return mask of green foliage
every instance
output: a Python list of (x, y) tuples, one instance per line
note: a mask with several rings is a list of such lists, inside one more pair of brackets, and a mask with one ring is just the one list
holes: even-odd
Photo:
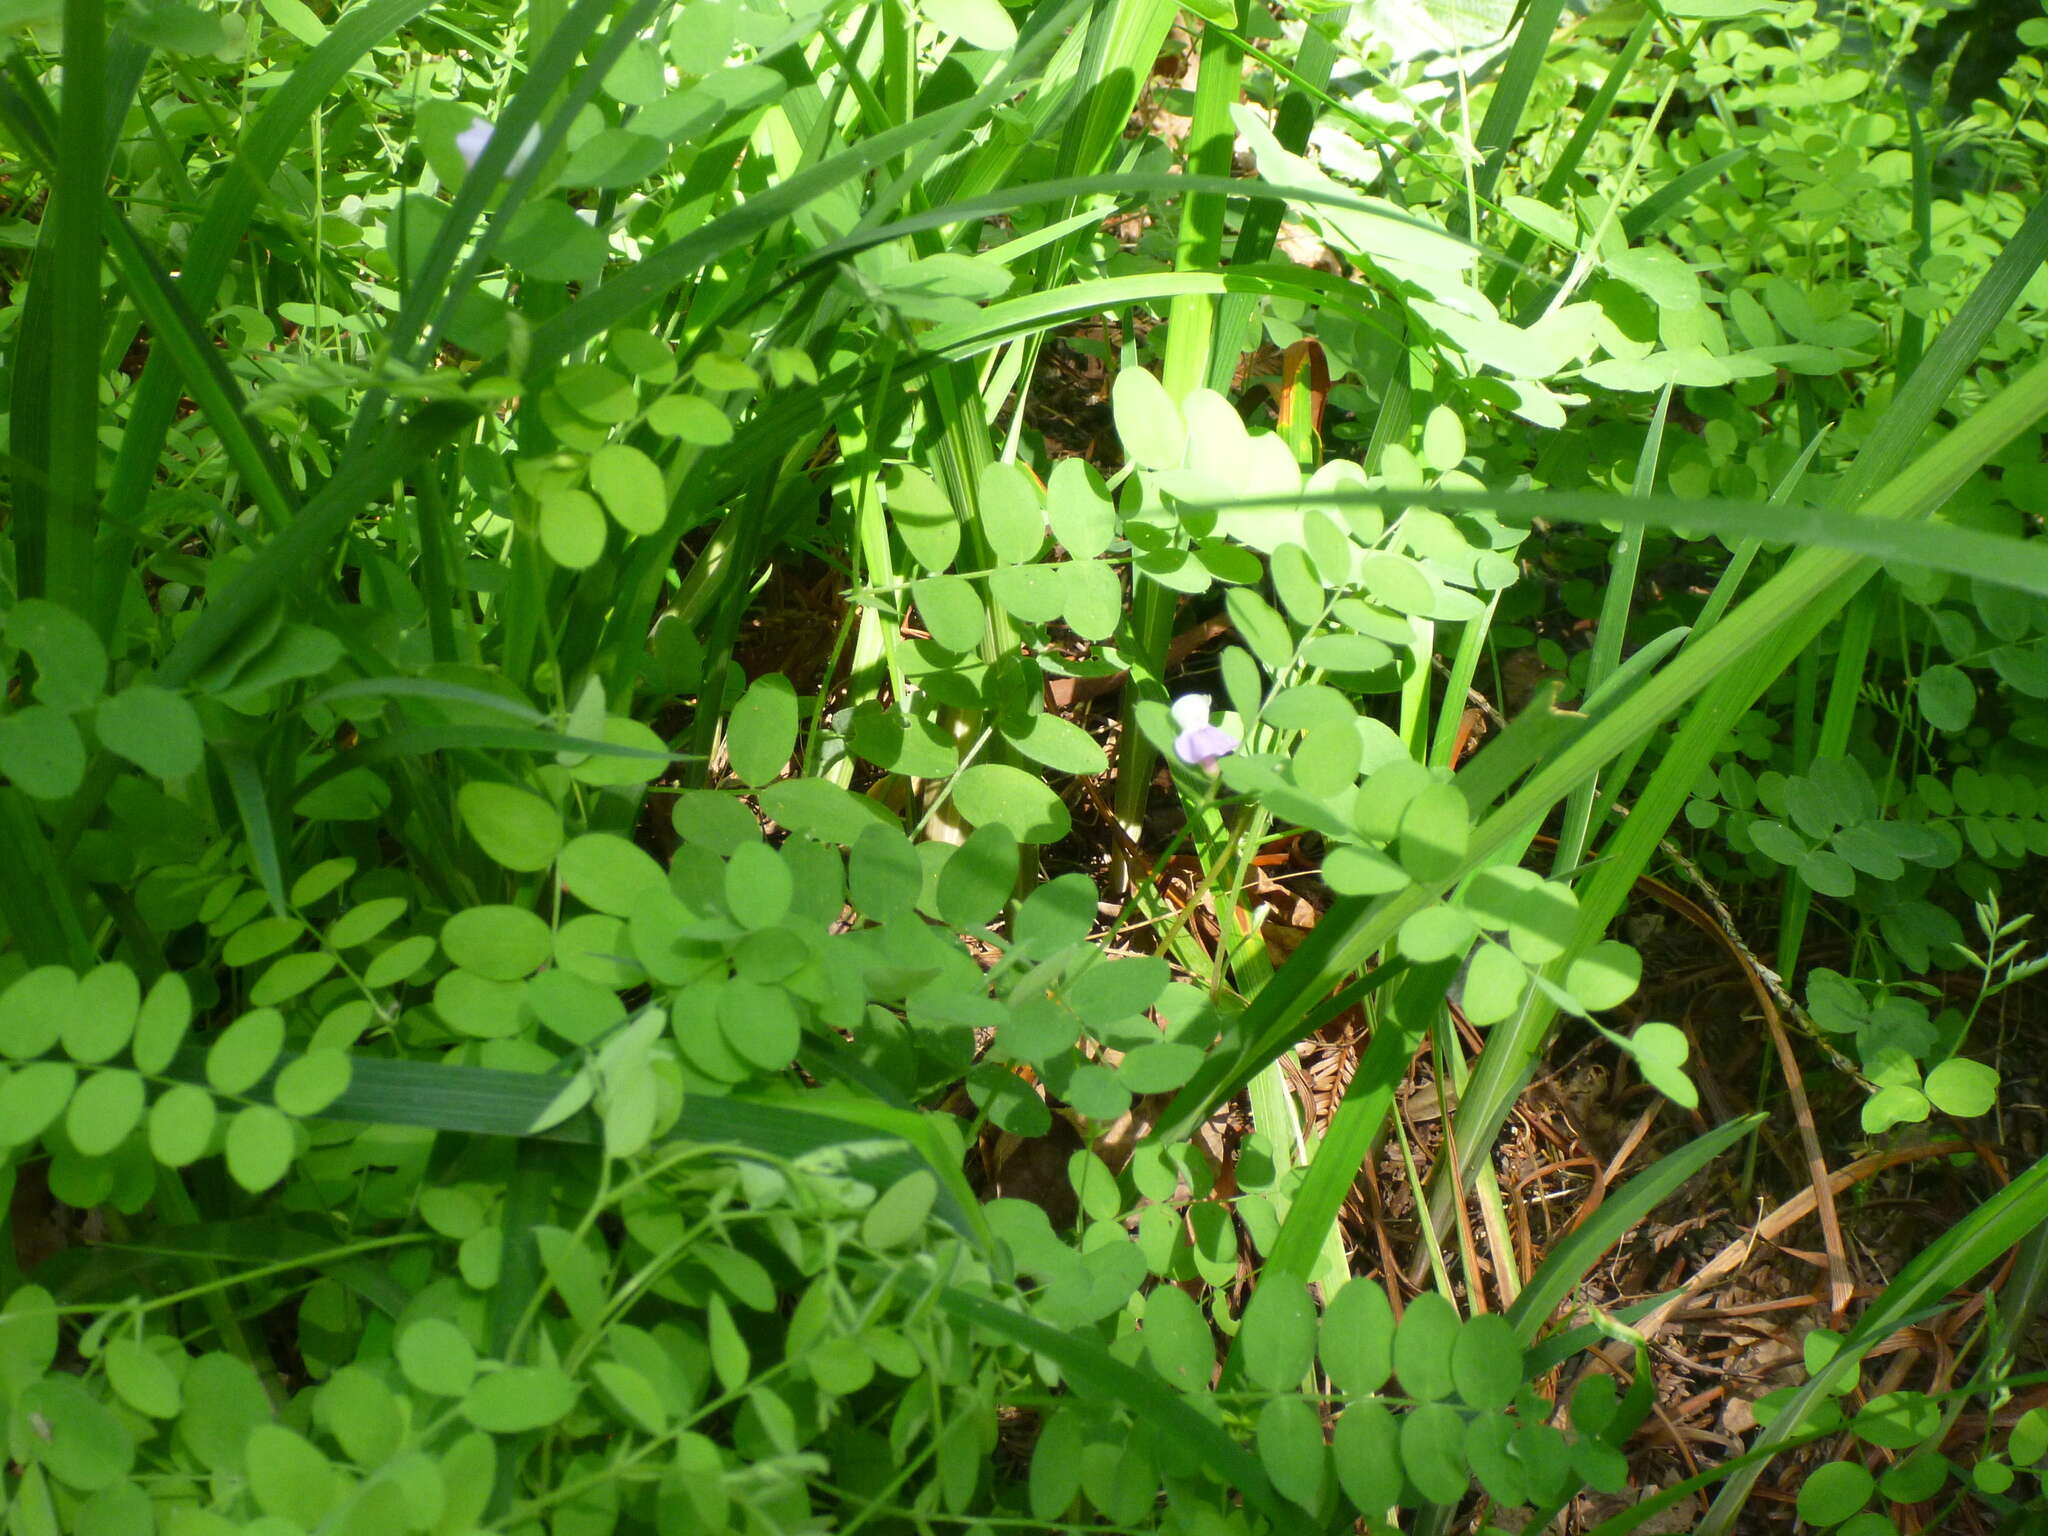
[[(1881, 5), (1852, 36), (1810, 10), (1667, 4), (1655, 32), (1528, 7), (1500, 71), (1445, 94), (1429, 63), (1318, 20), (1201, 4), (1187, 144), (1125, 129), (1177, 35), (1170, 5), (588, 0), (523, 14), (405, 0), (225, 10), (19, 5), (0, 24), (0, 122), (14, 174), (0, 317), (10, 499), (0, 563), (0, 1160), (109, 1238), (0, 1263), (8, 1531), (573, 1533), (1084, 1524), (1180, 1532), (1441, 1527), (1478, 1495), (1543, 1522), (1582, 1489), (1621, 1493), (1651, 1386), (1640, 1339), (1626, 1391), (1595, 1369), (1561, 1402), (1538, 1389), (1578, 1336), (1538, 1337), (1607, 1246), (1749, 1127), (1718, 1126), (1616, 1191), (1496, 1315), (1448, 1277), (1414, 1296), (1345, 1270), (1333, 1221), (1419, 1050), (1481, 1032), (1458, 1128), (1467, 1177), (1486, 1167), (1488, 1080), (1521, 1080), (1558, 1011), (1586, 1021), (1665, 1099), (1697, 1109), (1683, 1032), (1653, 1020), (1610, 1029), (1645, 967), (1606, 924), (1680, 806), (1710, 876), (1820, 898), (1853, 958), (1798, 979), (1814, 1034), (1850, 1053), (1865, 1132), (1996, 1111), (2006, 1082), (1981, 1011), (2042, 968), (1999, 898), (2042, 853), (2048, 594), (2025, 538), (2038, 505), (2041, 309), (2037, 60), (2016, 56), (1993, 101), (1943, 115), (1899, 86), (1917, 14)], [(2022, 1171), (1808, 1360), (1809, 1384), (1757, 1405), (1766, 1445), (1844, 1431), (1897, 1459), (1814, 1469), (1798, 1515), (1861, 1536), (1952, 1485), (2003, 1514), (2037, 1498), (2048, 1427), (2037, 1408), (1963, 1464), (1936, 1395), (1846, 1396), (1871, 1347), (2041, 1222), (2040, 1168)], [(1259, 941), (1252, 859), (1300, 832), (1334, 901), (1283, 970)], [(1372, 1037), (1336, 1118), (1307, 1135), (1276, 1063), (1353, 1005)], [(1521, 651), (1565, 680), (1467, 763), (1465, 707)], [(1879, 512), (1907, 521), (1834, 640), (1835, 695), (1772, 677), (1865, 580)], [(979, 1199), (966, 1174), (1022, 1141), (1054, 1152), (1051, 1193)], [(1171, 640), (1214, 619), (1199, 740), (1168, 700), (1199, 682)], [(1193, 1130), (1242, 1092), (1255, 1122), (1220, 1168)], [(1282, 215), (1346, 274), (1275, 258)], [(1560, 802), (1564, 847), (1547, 875), (1524, 861)], [(1154, 876), (1193, 864), (1196, 897), (1168, 905)], [(1662, 729), (1712, 684), (1697, 736)], [(1975, 971), (1969, 1007), (1921, 977)], [(1333, 95), (1341, 55), (1378, 100)], [(1115, 867), (1088, 857), (1104, 804)]]

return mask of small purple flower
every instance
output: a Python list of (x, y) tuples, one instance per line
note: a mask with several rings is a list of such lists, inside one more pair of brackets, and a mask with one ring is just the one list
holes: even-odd
[(1203, 694), (1190, 694), (1176, 698), (1170, 707), (1172, 718), (1180, 730), (1173, 743), (1175, 755), (1183, 762), (1213, 774), (1220, 759), (1235, 752), (1239, 745), (1238, 739), (1219, 727), (1210, 723), (1211, 697)]
[[(467, 169), (473, 171), (492, 139), (495, 129), (488, 119), (479, 116), (455, 138), (456, 148), (463, 158)], [(538, 129), (530, 126), (523, 142), (513, 155), (503, 174), (509, 176), (516, 175), (526, 167), (539, 143)]]

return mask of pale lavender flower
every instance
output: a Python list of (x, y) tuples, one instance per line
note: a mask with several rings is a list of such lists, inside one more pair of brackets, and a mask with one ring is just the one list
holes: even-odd
[[(468, 169), (473, 171), (492, 139), (495, 129), (489, 120), (480, 116), (456, 137), (455, 144)], [(513, 155), (505, 170), (507, 176), (516, 175), (526, 167), (538, 146), (539, 136), (537, 127), (529, 127), (523, 142)]]
[(1214, 774), (1219, 759), (1235, 752), (1239, 745), (1238, 739), (1219, 727), (1210, 723), (1211, 697), (1203, 694), (1190, 694), (1176, 698), (1170, 707), (1172, 718), (1180, 730), (1174, 741), (1174, 753), (1186, 764)]

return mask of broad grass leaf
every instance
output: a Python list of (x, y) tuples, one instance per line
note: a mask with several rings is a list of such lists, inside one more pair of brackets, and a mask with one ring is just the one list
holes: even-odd
[(1392, 1372), (1395, 1320), (1390, 1302), (1378, 1283), (1356, 1276), (1339, 1287), (1324, 1311), (1318, 1349), (1323, 1368), (1339, 1391), (1360, 1398), (1381, 1388)]
[(1317, 1329), (1315, 1309), (1303, 1284), (1278, 1274), (1258, 1282), (1240, 1320), (1237, 1346), (1246, 1374), (1258, 1386), (1274, 1392), (1292, 1392), (1299, 1389), (1315, 1356)]
[(1280, 1496), (1313, 1511), (1321, 1502), (1328, 1471), (1329, 1457), (1319, 1416), (1301, 1396), (1291, 1393), (1270, 1399), (1260, 1411), (1255, 1426), (1260, 1461)]
[(238, 1184), (252, 1194), (260, 1193), (277, 1183), (290, 1167), (296, 1144), (297, 1133), (291, 1119), (272, 1106), (257, 1104), (239, 1109), (229, 1123), (223, 1147), (228, 1171)]
[(1338, 1480), (1356, 1509), (1376, 1520), (1382, 1519), (1404, 1494), (1399, 1425), (1390, 1409), (1378, 1399), (1368, 1399), (1348, 1405), (1336, 1420), (1332, 1444)]
[(142, 1077), (132, 1072), (117, 1069), (91, 1073), (73, 1094), (66, 1115), (66, 1133), (78, 1152), (85, 1157), (99, 1157), (112, 1153), (141, 1121), (147, 1097)]
[(464, 784), (457, 794), (457, 808), (465, 827), (489, 858), (503, 867), (520, 873), (540, 871), (550, 865), (564, 842), (560, 813), (546, 800), (529, 791), (493, 781), (479, 780)]
[(778, 673), (770, 673), (756, 680), (734, 706), (726, 726), (726, 752), (733, 771), (745, 784), (763, 786), (781, 775), (796, 744), (799, 722), (797, 697), (789, 679)]
[(418, 1391), (434, 1397), (451, 1398), (464, 1397), (476, 1379), (477, 1359), (473, 1346), (457, 1326), (446, 1319), (430, 1316), (413, 1321), (397, 1334), (393, 1351), (405, 1379)]
[(204, 740), (197, 712), (181, 695), (148, 683), (136, 683), (101, 702), (94, 716), (94, 730), (102, 745), (160, 779), (180, 778), (197, 770), (203, 758)]
[(460, 1411), (476, 1427), (492, 1434), (516, 1434), (546, 1427), (559, 1421), (574, 1407), (579, 1394), (577, 1383), (557, 1368), (545, 1366), (507, 1366), (476, 1379), (465, 1396)]
[(1071, 829), (1071, 816), (1057, 794), (1046, 783), (1023, 770), (1007, 764), (978, 763), (962, 771), (954, 781), (953, 801), (964, 817), (979, 828), (998, 823), (1008, 829), (1017, 842), (1038, 845), (1059, 842)]
[(1449, 1396), (1453, 1388), (1451, 1364), (1462, 1323), (1454, 1304), (1437, 1291), (1429, 1291), (1412, 1298), (1395, 1331), (1393, 1365), (1405, 1393), (1419, 1400), (1430, 1403)]

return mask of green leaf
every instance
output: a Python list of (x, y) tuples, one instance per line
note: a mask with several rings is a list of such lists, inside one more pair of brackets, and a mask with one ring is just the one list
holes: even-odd
[(1423, 1498), (1435, 1503), (1454, 1504), (1466, 1494), (1468, 1483), (1463, 1447), (1464, 1421), (1454, 1408), (1440, 1402), (1426, 1402), (1408, 1411), (1402, 1418), (1399, 1431), (1400, 1461), (1409, 1481)]
[(1292, 1393), (1270, 1399), (1259, 1412), (1255, 1428), (1260, 1460), (1277, 1493), (1312, 1512), (1320, 1504), (1328, 1468), (1328, 1454), (1319, 1417), (1314, 1409), (1300, 1396)]
[(542, 1366), (513, 1366), (500, 1369), (477, 1379), (463, 1400), (461, 1413), (478, 1428), (494, 1434), (515, 1434), (545, 1427), (559, 1421), (574, 1407), (580, 1391), (574, 1381), (558, 1369)]
[(330, 925), (326, 934), (327, 944), (336, 950), (345, 950), (358, 947), (375, 938), (406, 912), (411, 903), (407, 898), (399, 896), (377, 898), (360, 904), (345, 912)]
[(274, 1101), (279, 1109), (296, 1118), (309, 1118), (318, 1115), (347, 1089), (352, 1075), (352, 1057), (344, 1050), (316, 1049), (288, 1063), (279, 1074), (273, 1090)]
[(776, 672), (757, 679), (732, 709), (726, 728), (726, 745), (729, 764), (741, 781), (751, 786), (765, 785), (781, 775), (795, 746), (798, 733), (798, 706), (795, 691), (787, 678)]
[(107, 653), (92, 625), (59, 603), (32, 596), (17, 603), (7, 617), (3, 633), (8, 644), (27, 652), (36, 664), (35, 696), (40, 703), (67, 713), (87, 708), (100, 696), (108, 665)]
[(892, 523), (914, 561), (928, 573), (942, 573), (949, 569), (959, 548), (961, 533), (959, 520), (950, 502), (923, 470), (906, 465), (894, 465), (883, 475), (884, 498)]
[(598, 912), (619, 916), (629, 915), (642, 896), (668, 887), (665, 873), (650, 855), (627, 839), (611, 833), (587, 833), (570, 840), (557, 855), (557, 872), (564, 887), (577, 899)]
[(66, 1115), (66, 1133), (79, 1153), (87, 1158), (111, 1154), (141, 1121), (146, 1101), (145, 1084), (137, 1074), (117, 1069), (90, 1074), (72, 1096)]
[(756, 798), (763, 812), (779, 825), (823, 842), (851, 846), (871, 827), (894, 828), (901, 824), (878, 801), (852, 792), (822, 778), (797, 778), (778, 781), (761, 789)]
[(181, 1410), (181, 1392), (178, 1378), (162, 1353), (128, 1334), (119, 1334), (108, 1341), (100, 1360), (115, 1393), (130, 1407), (154, 1419), (173, 1419)]
[(734, 434), (732, 422), (725, 412), (701, 396), (693, 394), (672, 394), (653, 403), (647, 410), (647, 424), (656, 433), (702, 447), (720, 447), (732, 441)]
[(126, 964), (111, 962), (94, 968), (79, 978), (71, 1006), (75, 1010), (63, 1025), (62, 1038), (66, 1054), (76, 1061), (89, 1065), (105, 1061), (129, 1045), (140, 1011), (140, 986), (134, 973)]
[(285, 1027), (282, 1015), (274, 1008), (257, 1008), (244, 1013), (217, 1036), (207, 1052), (206, 1079), (216, 1093), (226, 1097), (237, 1097), (251, 1088), (275, 1065), (284, 1043)]
[(0, 995), (0, 1052), (16, 1060), (41, 1057), (57, 1044), (66, 1023), (76, 1015), (79, 978), (72, 970), (59, 964), (36, 967), (16, 978)]
[(1840, 1524), (1863, 1508), (1876, 1490), (1876, 1482), (1872, 1473), (1859, 1462), (1841, 1461), (1820, 1466), (1807, 1473), (1799, 1489), (1796, 1506), (1800, 1518), (1816, 1526), (1827, 1527)]
[(922, 0), (921, 9), (928, 20), (942, 31), (956, 35), (974, 47), (994, 51), (1009, 49), (1017, 42), (1017, 27), (997, 0)]
[(963, 770), (953, 782), (953, 800), (963, 816), (978, 827), (999, 824), (1007, 828), (1017, 842), (1038, 845), (1059, 842), (1071, 829), (1071, 816), (1057, 794), (1041, 780), (1012, 765), (982, 763)]
[(490, 980), (517, 981), (543, 966), (552, 954), (553, 932), (542, 918), (526, 909), (501, 903), (468, 908), (454, 914), (442, 928), (439, 944), (452, 962)]
[(210, 1147), (217, 1117), (215, 1102), (210, 1092), (191, 1084), (174, 1084), (156, 1099), (148, 1113), (148, 1139), (152, 1158), (169, 1168), (181, 1168), (198, 1160)]
[(1046, 524), (1042, 497), (1027, 471), (1015, 462), (999, 462), (986, 465), (978, 480), (978, 503), (982, 531), (997, 562), (1018, 567), (1036, 559), (1045, 542)]
[(994, 919), (1013, 894), (1020, 867), (1017, 836), (1001, 821), (992, 821), (976, 829), (967, 839), (950, 853), (939, 873), (936, 890), (937, 912), (944, 921), (959, 929), (974, 929)]
[(561, 816), (551, 803), (526, 790), (487, 780), (466, 782), (457, 793), (457, 809), (467, 830), (487, 856), (503, 867), (518, 872), (535, 872), (549, 867), (563, 844)]
[(39, 1060), (17, 1070), (0, 1082), (0, 1145), (23, 1145), (35, 1140), (66, 1109), (77, 1080), (76, 1069), (67, 1064)]
[(40, 800), (59, 800), (74, 794), (84, 779), (87, 758), (83, 739), (69, 716), (48, 705), (36, 703), (0, 718), (0, 772), (25, 794)]
[(1114, 506), (1098, 471), (1083, 458), (1064, 458), (1054, 464), (1047, 483), (1047, 517), (1056, 541), (1064, 548), (1071, 562), (1088, 562), (1107, 550), (1115, 534)]
[(919, 1170), (908, 1175), (882, 1192), (864, 1215), (861, 1224), (861, 1241), (868, 1248), (879, 1251), (905, 1246), (921, 1236), (930, 1218), (937, 1194), (937, 1181), (930, 1172)]
[(1317, 1335), (1316, 1312), (1303, 1285), (1280, 1274), (1258, 1282), (1241, 1318), (1236, 1349), (1249, 1379), (1257, 1386), (1275, 1392), (1293, 1392), (1300, 1388), (1314, 1359)]
[(247, 1191), (256, 1195), (276, 1184), (290, 1168), (296, 1145), (296, 1133), (291, 1121), (275, 1107), (258, 1104), (239, 1109), (229, 1122), (223, 1149), (229, 1174)]
[(591, 458), (588, 469), (589, 482), (614, 519), (629, 535), (644, 536), (659, 533), (666, 519), (668, 498), (661, 470), (644, 452), (623, 443), (611, 443), (598, 450)]
[(1025, 729), (1004, 731), (1004, 738), (1023, 755), (1056, 771), (1083, 776), (1100, 775), (1108, 770), (1108, 759), (1104, 749), (1082, 728), (1053, 714), (1042, 713), (1030, 717)]
[(1417, 880), (1430, 884), (1447, 878), (1461, 866), (1469, 849), (1471, 830), (1469, 808), (1462, 792), (1454, 784), (1434, 783), (1423, 789), (1408, 805), (1401, 818), (1397, 851), (1402, 866)]
[(137, 683), (101, 702), (94, 716), (94, 729), (102, 745), (160, 779), (180, 778), (197, 770), (203, 758), (204, 740), (197, 712), (181, 695), (147, 683)]
[(1028, 1497), (1032, 1518), (1043, 1526), (1059, 1523), (1080, 1491), (1084, 1428), (1082, 1415), (1076, 1410), (1062, 1409), (1048, 1413), (1034, 1447), (1028, 1481)]
[(1687, 1109), (1697, 1108), (1699, 1100), (1697, 1088), (1682, 1068), (1689, 1054), (1689, 1043), (1682, 1031), (1671, 1025), (1652, 1022), (1639, 1027), (1626, 1043), (1645, 1081), (1674, 1102)]
[(449, 1320), (428, 1316), (412, 1322), (397, 1334), (394, 1352), (404, 1378), (416, 1389), (430, 1396), (446, 1398), (466, 1397), (476, 1378), (477, 1356), (467, 1337)]
[(122, 1420), (91, 1396), (74, 1378), (59, 1373), (28, 1385), (16, 1399), (15, 1408), (24, 1423), (35, 1427), (22, 1438), (30, 1455), (58, 1481), (76, 1492), (89, 1493), (112, 1486), (127, 1476), (135, 1461), (135, 1438)]
[(1129, 458), (1142, 468), (1155, 471), (1176, 470), (1183, 461), (1186, 443), (1186, 427), (1180, 412), (1157, 378), (1139, 367), (1119, 370), (1111, 391), (1112, 408), (1118, 435)]
[(976, 651), (982, 642), (986, 624), (986, 611), (973, 584), (964, 578), (950, 575), (921, 578), (911, 584), (910, 592), (919, 614), (934, 641), (948, 650), (965, 654)]
[(1364, 1277), (1353, 1277), (1337, 1289), (1325, 1310), (1318, 1349), (1323, 1368), (1339, 1391), (1357, 1398), (1374, 1392), (1384, 1385), (1393, 1368), (1395, 1320), (1391, 1305), (1381, 1285)]
[(1452, 1361), (1463, 1324), (1454, 1304), (1437, 1291), (1423, 1292), (1411, 1300), (1396, 1329), (1393, 1350), (1394, 1369), (1406, 1394), (1419, 1400), (1430, 1403), (1448, 1396), (1453, 1388)]
[(1976, 701), (1975, 689), (1966, 673), (1959, 668), (1944, 663), (1927, 667), (1920, 675), (1914, 696), (1921, 715), (1938, 730), (1952, 734), (1966, 730), (1974, 714)]
[(595, 565), (604, 553), (608, 533), (604, 513), (598, 502), (585, 491), (555, 487), (539, 497), (537, 533), (542, 547), (555, 564), (571, 570), (583, 570)]
[(1338, 1478), (1348, 1498), (1358, 1510), (1378, 1520), (1401, 1499), (1404, 1487), (1400, 1449), (1400, 1427), (1388, 1406), (1374, 1397), (1347, 1406), (1336, 1421), (1332, 1443)]
[(734, 850), (726, 869), (724, 887), (726, 905), (739, 925), (750, 930), (764, 930), (782, 921), (791, 911), (796, 892), (794, 872), (781, 853), (761, 843), (748, 843)]
[(1248, 587), (1232, 587), (1224, 593), (1226, 610), (1239, 636), (1271, 675), (1278, 677), (1287, 669), (1293, 658), (1294, 638), (1286, 623), (1274, 609)]
[(1959, 1118), (1970, 1118), (1988, 1113), (1996, 1104), (2001, 1075), (1989, 1065), (1954, 1056), (1928, 1071), (1922, 1090), (1936, 1108)]
[(323, 1454), (299, 1434), (279, 1424), (259, 1424), (250, 1431), (245, 1452), (250, 1491), (263, 1512), (305, 1530), (318, 1529), (343, 1489), (339, 1478)]
[(1451, 1376), (1457, 1396), (1468, 1406), (1480, 1409), (1504, 1408), (1512, 1401), (1524, 1378), (1520, 1347), (1511, 1326), (1498, 1314), (1483, 1314), (1466, 1321), (1458, 1333), (1451, 1355)]

